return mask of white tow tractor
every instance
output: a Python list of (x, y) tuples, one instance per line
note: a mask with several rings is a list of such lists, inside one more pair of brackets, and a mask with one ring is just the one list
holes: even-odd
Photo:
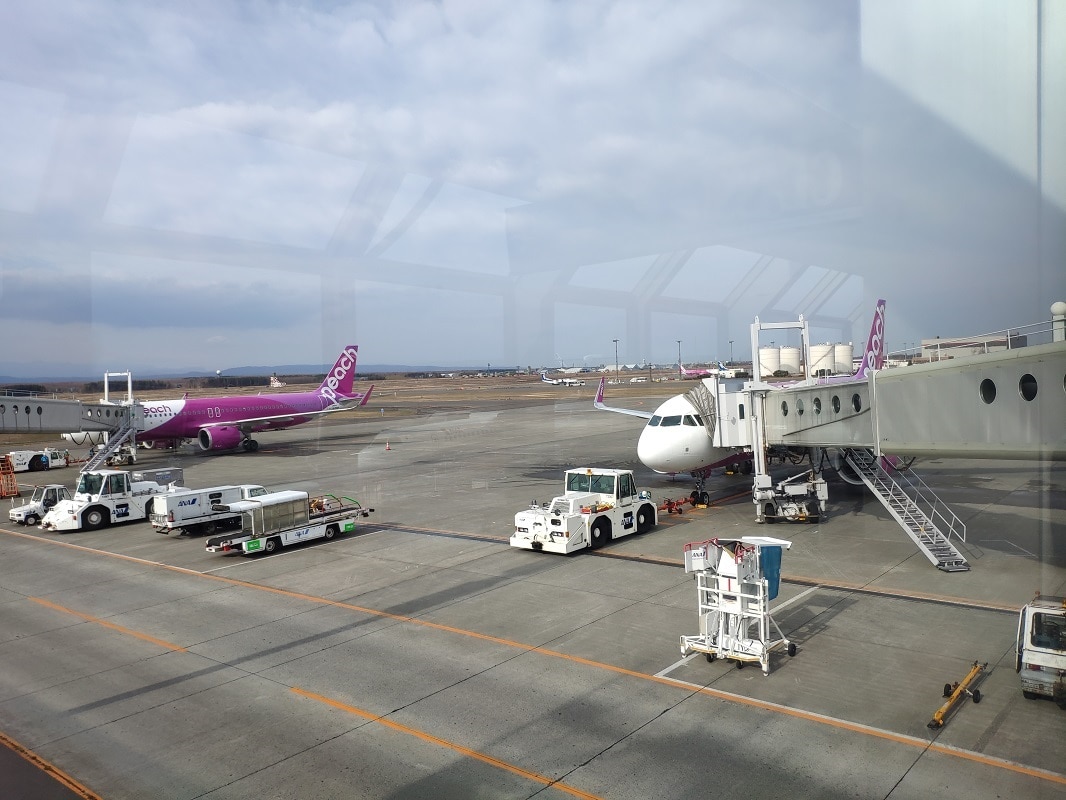
[(29, 500), (19, 505), (12, 505), (9, 511), (9, 521), (33, 527), (39, 523), (47, 511), (62, 501), (71, 499), (64, 485), (54, 484), (35, 486)]
[(45, 514), (40, 524), (43, 528), (56, 531), (93, 530), (115, 523), (147, 519), (150, 514), (155, 496), (177, 489), (182, 480), (181, 468), (171, 468), (162, 471), (174, 480), (170, 483), (162, 484), (152, 480), (150, 473), (142, 473), (146, 480), (134, 481), (128, 471), (100, 470), (88, 471), (81, 474), (73, 497), (60, 501)]
[(774, 484), (768, 475), (757, 475), (753, 489), (753, 501), (756, 507), (756, 522), (773, 523), (777, 521), (818, 523), (825, 517), (828, 492), (826, 481), (815, 470), (809, 470)]
[(593, 468), (580, 468), (566, 471), (564, 482), (564, 493), (542, 507), (534, 501), (529, 508), (515, 515), (515, 531), (510, 540), (510, 545), (518, 548), (565, 554), (586, 548), (597, 548), (609, 541), (631, 534), (649, 531), (657, 525), (657, 509), (648, 491), (637, 491), (632, 470)]
[(1052, 698), (1061, 708), (1066, 709), (1066, 597), (1039, 595), (1020, 610), (1017, 643), (1017, 657), (1016, 668), (1020, 675), (1023, 694), (1027, 699), (1035, 699), (1042, 696)]
[(43, 471), (56, 468), (67, 467), (69, 463), (69, 452), (62, 449), (47, 447), (39, 450), (19, 450), (8, 453), (11, 459), (12, 465), (15, 472), (28, 471)]

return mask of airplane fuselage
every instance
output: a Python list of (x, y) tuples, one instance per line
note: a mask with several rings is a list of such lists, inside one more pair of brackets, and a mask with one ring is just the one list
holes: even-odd
[(682, 394), (668, 399), (657, 408), (640, 434), (637, 445), (637, 457), (646, 466), (658, 473), (673, 474), (697, 472), (748, 458), (734, 449), (715, 446), (704, 421), (690, 401)]
[(301, 424), (310, 419), (309, 413), (319, 412), (331, 405), (331, 401), (316, 392), (295, 393), (150, 401), (144, 405), (144, 428), (138, 436), (143, 441), (173, 440), (195, 438), (205, 425), (213, 426), (230, 424), (239, 425), (246, 419), (254, 417), (280, 417), (276, 420), (265, 420), (246, 426), (250, 432), (278, 430)]

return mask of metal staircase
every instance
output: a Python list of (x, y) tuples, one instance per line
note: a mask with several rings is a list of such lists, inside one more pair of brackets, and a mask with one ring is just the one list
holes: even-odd
[(95, 469), (110, 458), (126, 443), (134, 443), (136, 430), (132, 422), (127, 422), (115, 432), (109, 435), (107, 442), (83, 465), (80, 471), (83, 473)]
[(962, 554), (950, 542), (952, 535), (965, 542), (965, 524), (939, 500), (922, 480), (912, 473), (896, 473), (907, 486), (900, 485), (883, 467), (880, 459), (868, 449), (852, 448), (843, 451), (845, 459), (892, 515), (924, 554), (937, 568), (947, 572), (969, 571), (970, 566)]

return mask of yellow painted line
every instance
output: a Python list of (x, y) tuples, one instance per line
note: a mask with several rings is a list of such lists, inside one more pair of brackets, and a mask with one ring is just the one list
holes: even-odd
[(548, 787), (554, 788), (584, 800), (602, 800), (599, 797), (553, 779), (500, 760), (488, 755), (385, 718), (381, 716), (315, 693), (292, 687), (291, 691), (301, 696), (311, 699), (382, 725), (396, 731), (413, 736), (425, 742), (449, 749), (474, 759)]
[(458, 628), (425, 620), (246, 581), (94, 549), (66, 542), (51, 540), (0, 528), (0, 532), (40, 542), (156, 567), (179, 573), (310, 602), (316, 604), (344, 609), (476, 639), (579, 664), (712, 697), (727, 702), (743, 705), (889, 741), (964, 759), (1065, 785), (1066, 775), (1059, 774), (972, 752), (941, 745), (922, 739), (818, 714), (692, 684), (664, 676), (651, 675), (588, 659), (483, 633)]
[(0, 745), (4, 745), (47, 774), (85, 800), (101, 800), (100, 796), (96, 794), (28, 748), (20, 744), (0, 731)]
[(78, 617), (84, 620), (151, 643), (172, 651), (181, 652), (186, 652), (186, 648), (165, 641), (116, 624), (100, 618), (71, 609), (38, 597), (29, 597), (30, 600), (48, 608)]

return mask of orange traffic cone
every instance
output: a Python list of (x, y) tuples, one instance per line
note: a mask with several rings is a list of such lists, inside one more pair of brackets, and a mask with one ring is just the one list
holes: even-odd
[(387, 441), (385, 449), (387, 451), (391, 450), (391, 448), (389, 442)]

